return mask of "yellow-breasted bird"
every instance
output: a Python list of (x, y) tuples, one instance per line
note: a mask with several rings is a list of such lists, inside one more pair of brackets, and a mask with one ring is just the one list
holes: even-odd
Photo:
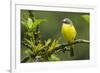
[[(62, 21), (62, 25), (61, 32), (64, 38), (67, 42), (68, 43), (70, 44), (75, 40), (76, 36), (77, 33), (75, 28), (72, 22), (69, 18), (64, 18)], [(74, 47), (70, 46), (70, 55), (73, 56), (74, 56), (73, 48)]]

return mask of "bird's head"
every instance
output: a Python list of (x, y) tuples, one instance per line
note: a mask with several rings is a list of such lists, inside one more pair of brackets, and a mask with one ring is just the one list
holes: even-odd
[(62, 21), (62, 25), (63, 23), (66, 24), (72, 24), (72, 21), (68, 18), (64, 18)]

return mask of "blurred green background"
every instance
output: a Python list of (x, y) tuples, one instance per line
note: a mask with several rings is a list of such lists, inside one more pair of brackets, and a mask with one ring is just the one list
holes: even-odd
[[(40, 28), (39, 26), (40, 30), (42, 37), (41, 35), (42, 40), (47, 40), (48, 38), (55, 39), (61, 37), (61, 43), (65, 42), (65, 41), (60, 31), (61, 31), (61, 20), (65, 18), (67, 18), (71, 19), (77, 31), (77, 39), (84, 39), (89, 40), (89, 24), (90, 26), (89, 21), (90, 15), (89, 13), (85, 13), (69, 12), (63, 12), (47, 11), (40, 11), (32, 10), (33, 13), (36, 19), (44, 19), (48, 20), (41, 25), (40, 24)], [(76, 44), (74, 47), (74, 57), (71, 57), (69, 54), (69, 52), (64, 52), (66, 53), (60, 52), (56, 54), (61, 60), (84, 60), (89, 59), (89, 44)], [(21, 10), (21, 19), (23, 18), (27, 19), (29, 14), (28, 13), (27, 11), (29, 10)], [(24, 36), (23, 35), (23, 34), (25, 31), (24, 27), (22, 25), (21, 28), (21, 38), (22, 40)], [(26, 49), (21, 49), (21, 58), (25, 57), (24, 50)]]

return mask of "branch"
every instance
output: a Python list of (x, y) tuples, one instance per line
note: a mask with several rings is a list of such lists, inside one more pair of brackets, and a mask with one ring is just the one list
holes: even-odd
[[(51, 51), (50, 55), (57, 52), (61, 51), (62, 49), (63, 48), (67, 46), (69, 46), (82, 43), (88, 44), (91, 43), (87, 40), (82, 39), (78, 39), (76, 40), (72, 43), (71, 44), (67, 43), (68, 44), (65, 43), (61, 44)], [(69, 49), (68, 51), (70, 51)]]

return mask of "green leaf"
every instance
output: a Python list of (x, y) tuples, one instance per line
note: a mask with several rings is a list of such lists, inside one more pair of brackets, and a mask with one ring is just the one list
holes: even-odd
[(41, 44), (43, 43), (38, 43), (34, 48), (34, 52), (36, 53), (44, 49), (46, 49), (46, 47), (50, 44), (51, 40), (52, 39), (47, 39), (49, 40), (45, 41), (45, 45)]
[(35, 53), (36, 53), (42, 49), (43, 47), (43, 46), (40, 42), (37, 46), (36, 45), (34, 49)]
[(32, 27), (32, 29), (35, 29), (38, 25), (43, 24), (41, 23), (47, 20), (45, 19), (36, 19), (33, 24)]
[(87, 22), (89, 23), (90, 17), (89, 15), (82, 15), (81, 17)]
[(49, 40), (45, 41), (45, 46), (47, 46), (51, 43), (51, 39), (47, 39)]
[(60, 57), (59, 59), (55, 54), (53, 54), (48, 58), (50, 62), (51, 61), (60, 61)]
[(31, 29), (33, 25), (33, 22), (31, 18), (28, 18), (27, 25), (29, 29)]
[(25, 49), (25, 54), (29, 56), (34, 53), (29, 49), (27, 49), (26, 51)]
[(59, 41), (58, 40), (54, 40), (48, 50), (48, 52), (50, 52), (55, 49), (55, 46), (56, 48), (59, 44)]
[(24, 29), (28, 30), (26, 29), (28, 28), (26, 22), (25, 21), (21, 21), (21, 25)]
[(29, 40), (25, 38), (24, 40), (30, 45), (31, 45), (32, 48), (35, 48), (34, 42)]
[[(28, 27), (29, 30), (34, 30), (38, 25), (43, 24), (41, 23), (47, 20), (45, 19), (37, 19), (33, 22), (31, 18), (28, 18), (27, 22), (27, 26), (25, 27)], [(22, 23), (23, 23), (23, 22), (22, 21)]]

